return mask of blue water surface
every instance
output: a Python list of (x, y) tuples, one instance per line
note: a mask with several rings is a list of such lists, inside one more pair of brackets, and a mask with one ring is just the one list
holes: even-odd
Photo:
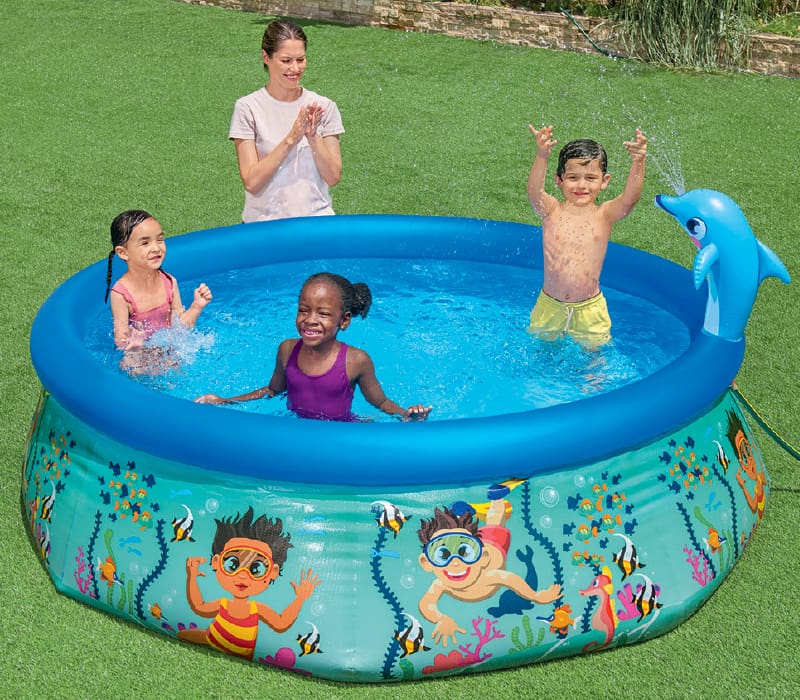
[[(369, 352), (387, 396), (404, 406), (417, 403), (435, 406), (430, 420), (502, 415), (578, 400), (594, 394), (613, 390), (654, 373), (687, 349), (690, 335), (682, 322), (653, 304), (611, 288), (604, 287), (613, 324), (613, 344), (589, 354), (568, 340), (547, 343), (526, 333), (529, 315), (542, 281), (542, 271), (523, 267), (476, 262), (392, 259), (340, 259), (282, 263), (220, 273), (202, 280), (178, 280), (184, 304), (188, 306), (197, 283), (206, 281), (215, 296), (191, 332), (178, 326), (156, 333), (151, 342), (168, 347), (176, 363), (161, 374), (131, 377), (159, 391), (190, 400), (207, 392), (234, 396), (269, 383), (279, 342), (297, 335), (294, 324), (298, 293), (307, 276), (322, 270), (342, 274), (353, 282), (366, 282), (373, 294), (373, 304), (366, 319), (355, 318), (347, 330), (339, 333), (340, 340)], [(91, 329), (87, 341), (97, 360), (118, 370), (120, 355), (113, 347), (110, 310), (105, 312)], [(232, 409), (288, 416), (284, 396), (271, 399), (232, 405)], [(377, 420), (390, 419), (365, 401), (357, 389), (353, 410), (362, 417)]]

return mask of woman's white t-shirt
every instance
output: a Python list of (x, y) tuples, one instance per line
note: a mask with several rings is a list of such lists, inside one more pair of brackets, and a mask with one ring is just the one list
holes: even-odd
[[(246, 192), (242, 219), (244, 223), (290, 217), (334, 214), (328, 186), (321, 176), (312, 155), (310, 146), (305, 135), (291, 151), (271, 180), (260, 192), (253, 194)], [(275, 100), (263, 86), (262, 88), (236, 101), (229, 131), (229, 139), (255, 140), (259, 159), (269, 154), (290, 131), (302, 106), (312, 103), (320, 105), (324, 110), (319, 132), (323, 137), (345, 133), (340, 113), (335, 102), (305, 88), (297, 100), (290, 102)]]

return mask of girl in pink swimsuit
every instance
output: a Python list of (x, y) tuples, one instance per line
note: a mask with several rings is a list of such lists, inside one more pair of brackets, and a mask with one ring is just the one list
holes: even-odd
[[(191, 306), (184, 311), (176, 279), (160, 268), (166, 253), (165, 237), (159, 222), (144, 210), (130, 210), (121, 213), (111, 224), (112, 250), (108, 257), (106, 301), (110, 299), (114, 328), (114, 340), (117, 347), (123, 351), (141, 350), (144, 343), (156, 331), (170, 326), (175, 318), (188, 327), (193, 327), (202, 310), (213, 297), (205, 284), (198, 285)], [(127, 263), (128, 269), (112, 287), (111, 283), (113, 258), (116, 254)]]
[(376, 377), (372, 361), (366, 352), (343, 343), (337, 339), (338, 332), (348, 327), (354, 314), (365, 318), (371, 304), (371, 292), (364, 283), (352, 284), (342, 276), (329, 273), (317, 273), (309, 278), (301, 289), (295, 326), (301, 338), (286, 339), (279, 345), (274, 372), (268, 385), (239, 396), (227, 398), (209, 393), (195, 400), (200, 403), (221, 404), (267, 398), (286, 392), (288, 408), (301, 417), (337, 421), (359, 420), (351, 411), (354, 389), (358, 384), (364, 396), (372, 405), (388, 414), (397, 416), (403, 420), (425, 420), (433, 406), (414, 405), (405, 409), (386, 397)]

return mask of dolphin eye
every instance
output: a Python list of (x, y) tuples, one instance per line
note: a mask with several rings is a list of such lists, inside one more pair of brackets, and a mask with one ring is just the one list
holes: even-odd
[(687, 229), (692, 236), (698, 240), (702, 240), (706, 232), (706, 226), (703, 220), (695, 217), (693, 217), (687, 221), (686, 226)]

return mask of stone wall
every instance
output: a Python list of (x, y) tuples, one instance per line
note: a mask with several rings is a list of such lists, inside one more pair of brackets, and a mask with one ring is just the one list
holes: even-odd
[(796, 38), (765, 34), (755, 34), (752, 39), (751, 45), (750, 70), (761, 73), (798, 78), (800, 77), (800, 39)]
[[(192, 4), (213, 5), (270, 15), (320, 20), (349, 25), (363, 25), (410, 31), (441, 33), (472, 39), (590, 53), (601, 49), (613, 55), (626, 56), (614, 32), (614, 25), (604, 20), (585, 17), (576, 18), (586, 35), (562, 13), (536, 12), (449, 2), (423, 2), (412, 0), (180, 0)], [(798, 78), (800, 74), (800, 39), (763, 34), (753, 36), (749, 69), (756, 72)]]

